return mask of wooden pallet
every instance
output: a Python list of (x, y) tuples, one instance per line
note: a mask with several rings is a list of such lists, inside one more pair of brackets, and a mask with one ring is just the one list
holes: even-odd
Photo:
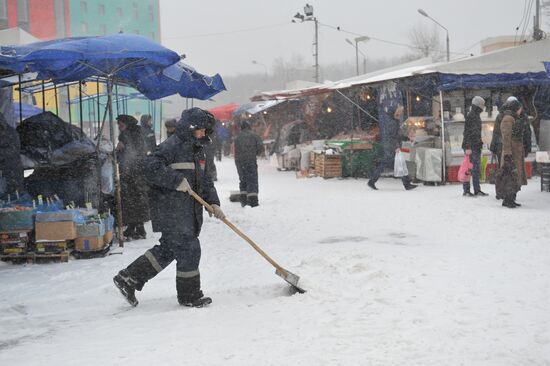
[(110, 250), (112, 243), (113, 242), (106, 244), (103, 248), (99, 250), (89, 251), (77, 251), (76, 249), (71, 252), (72, 256), (77, 259), (87, 259), (98, 258), (107, 256)]
[(342, 175), (341, 155), (335, 155), (315, 154), (315, 171), (318, 176), (325, 178), (341, 177)]
[(69, 253), (70, 252), (66, 251), (61, 253), (46, 253), (42, 254), (30, 253), (18, 254), (4, 255), (0, 255), (0, 260), (5, 261), (9, 261), (13, 263), (42, 263), (55, 261), (56, 262), (68, 262), (69, 258)]

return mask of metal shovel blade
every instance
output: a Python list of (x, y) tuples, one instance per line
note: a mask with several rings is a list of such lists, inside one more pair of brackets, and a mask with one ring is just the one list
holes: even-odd
[(288, 283), (299, 293), (304, 293), (307, 291), (298, 286), (298, 282), (300, 277), (292, 273), (287, 270), (283, 270), (287, 273), (284, 273), (278, 269), (276, 269), (275, 274), (279, 276), (285, 280)]

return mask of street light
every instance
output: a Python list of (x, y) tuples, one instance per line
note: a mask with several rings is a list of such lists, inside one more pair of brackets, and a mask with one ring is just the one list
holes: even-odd
[(366, 57), (363, 52), (361, 52), (358, 47), (358, 43), (361, 42), (366, 42), (370, 40), (371, 39), (367, 36), (362, 36), (354, 38), (355, 44), (350, 40), (346, 38), (346, 42), (350, 44), (351, 46), (355, 47), (356, 53), (356, 75), (359, 75), (359, 57), (358, 55), (360, 51), (363, 56), (366, 61)]
[[(318, 22), (317, 18), (313, 16), (314, 12), (313, 11), (313, 6), (306, 3), (304, 7), (304, 14), (297, 12), (293, 17), (302, 21), (300, 22), (309, 21), (313, 21), (315, 25), (315, 43), (314, 41), (315, 49), (315, 55), (314, 53), (315, 61), (315, 79), (316, 83), (319, 83), (319, 73), (318, 50)], [(293, 18), (292, 22), (296, 22)]]
[(433, 18), (428, 15), (423, 9), (418, 9), (418, 13), (430, 19), (446, 31), (446, 58), (448, 63), (450, 60), (450, 50), (449, 33), (447, 28), (442, 25), (437, 21)]
[(266, 65), (255, 60), (252, 60), (252, 64), (257, 65), (263, 66), (264, 68), (264, 79), (267, 80), (267, 67)]

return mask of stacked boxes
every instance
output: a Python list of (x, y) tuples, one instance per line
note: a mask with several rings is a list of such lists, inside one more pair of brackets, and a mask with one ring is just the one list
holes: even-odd
[(29, 242), (29, 236), (27, 231), (14, 231), (10, 232), (0, 232), (0, 255), (21, 255), (26, 254)]
[(99, 218), (90, 218), (85, 223), (77, 226), (77, 237), (75, 241), (75, 250), (80, 251), (94, 251), (101, 250), (105, 247), (104, 239), (105, 231), (106, 227), (104, 221)]

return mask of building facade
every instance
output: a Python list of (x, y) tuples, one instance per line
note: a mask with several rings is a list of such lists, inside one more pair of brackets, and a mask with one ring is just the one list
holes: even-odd
[[(116, 34), (121, 32), (142, 35), (160, 43), (160, 27), (159, 0), (0, 0), (0, 29), (18, 27), (43, 40), (48, 40), (67, 37), (88, 36)], [(82, 104), (72, 104), (70, 113), (67, 100), (78, 98), (78, 88), (74, 87), (69, 90), (59, 90), (57, 99), (50, 90), (44, 96), (39, 92), (33, 95), (36, 105), (42, 108), (43, 100), (46, 109), (59, 114), (64, 120), (78, 123), (81, 106), (85, 131), (93, 135), (103, 114), (99, 110), (106, 102), (106, 96), (99, 97), (99, 102), (93, 100)], [(137, 99), (125, 101), (124, 110), (118, 102), (114, 113), (118, 111), (138, 117), (143, 114), (150, 114), (154, 116), (156, 130), (160, 132), (160, 122), (162, 118), (162, 110), (161, 103)], [(84, 87), (85, 95), (106, 94), (103, 85), (89, 82)], [(127, 88), (116, 88), (122, 94), (131, 93)]]
[(104, 35), (122, 32), (142, 35), (160, 42), (159, 0), (5, 0), (0, 0), (0, 29), (20, 27), (39, 39), (46, 40), (74, 36)]

